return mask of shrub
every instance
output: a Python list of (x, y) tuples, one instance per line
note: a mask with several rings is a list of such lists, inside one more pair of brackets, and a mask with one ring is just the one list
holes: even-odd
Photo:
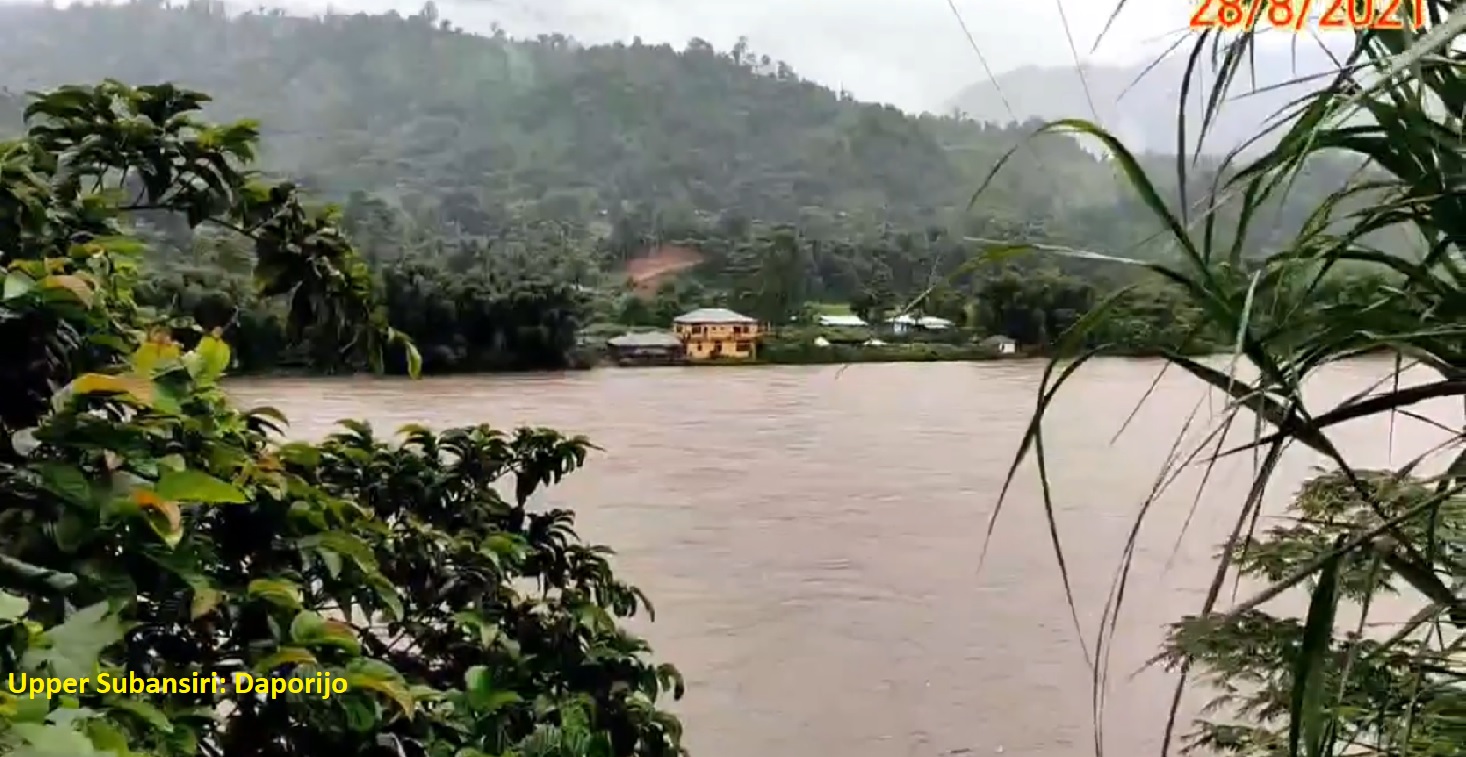
[[(231, 406), (219, 383), (233, 356), (218, 330), (175, 341), (186, 321), (138, 309), (132, 298), (138, 242), (125, 235), (124, 212), (142, 209), (182, 214), (191, 226), (220, 223), (252, 238), (262, 293), (289, 298), (289, 327), (309, 335), (319, 354), (380, 364), (385, 346), (406, 341), (383, 322), (369, 275), (335, 227), (331, 212), (306, 209), (290, 184), (265, 184), (242, 168), (254, 153), (258, 133), (250, 123), (210, 127), (192, 118), (206, 97), (169, 86), (133, 88), (111, 82), (46, 94), (29, 107), (26, 137), (0, 146), (0, 249), (6, 256), (0, 307), (0, 341), (15, 348), (0, 373), (0, 672), (15, 683), (40, 677), (90, 677), (92, 688), (34, 698), (0, 689), (0, 752), (21, 755), (409, 755), (467, 757), (516, 754), (661, 755), (680, 751), (680, 725), (655, 707), (662, 692), (682, 693), (675, 669), (646, 662), (647, 646), (616, 623), (646, 606), (643, 596), (611, 573), (607, 548), (580, 543), (569, 511), (529, 512), (528, 497), (581, 465), (589, 445), (548, 431), (408, 430), (402, 445), (387, 445), (357, 422), (319, 446), (274, 439), (284, 419), (268, 407), (245, 412)], [(96, 690), (101, 676), (232, 678), (237, 672), (277, 680), (344, 680), (345, 694), (240, 695), (231, 688), (113, 693)], [(506, 503), (493, 486), (507, 477), (516, 495)]]
[[(1301, 655), (1314, 648), (1322, 661), (1315, 671), (1330, 699), (1331, 728), (1341, 742), (1367, 743), (1380, 754), (1457, 754), (1462, 734), (1459, 714), (1466, 703), (1450, 643), (1445, 650), (1432, 643), (1432, 634), (1451, 635), (1450, 626), (1462, 620), (1415, 591), (1401, 591), (1420, 578), (1392, 549), (1378, 547), (1367, 552), (1346, 552), (1331, 561), (1326, 586), (1337, 602), (1359, 613), (1358, 620), (1321, 629), (1312, 618), (1294, 618), (1261, 606), (1227, 614), (1189, 616), (1171, 625), (1164, 651), (1153, 661), (1174, 672), (1186, 667), (1214, 693), (1187, 739), (1191, 751), (1261, 757), (1290, 753), (1290, 716)], [(1305, 482), (1291, 503), (1285, 519), (1235, 543), (1227, 553), (1239, 576), (1271, 585), (1328, 558), (1336, 546), (1366, 528), (1379, 528), (1383, 518), (1397, 519), (1400, 535), (1423, 545), (1435, 540), (1442, 560), (1457, 560), (1466, 523), (1466, 502), (1441, 496), (1429, 481), (1388, 471), (1331, 471)], [(1408, 622), (1383, 624), (1368, 616), (1375, 598), (1394, 594), (1401, 607), (1415, 610)], [(1369, 625), (1386, 625), (1389, 639), (1370, 633)], [(1432, 518), (1408, 518), (1410, 512), (1434, 511)]]

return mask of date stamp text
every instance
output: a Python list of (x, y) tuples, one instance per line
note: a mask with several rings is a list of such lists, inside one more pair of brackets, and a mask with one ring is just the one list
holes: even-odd
[(1192, 29), (1230, 31), (1257, 30), (1268, 27), (1295, 32), (1314, 30), (1422, 30), (1426, 15), (1425, 0), (1199, 0), (1189, 23)]

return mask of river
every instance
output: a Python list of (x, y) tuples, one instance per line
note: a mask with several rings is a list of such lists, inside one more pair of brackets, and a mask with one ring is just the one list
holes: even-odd
[[(415, 381), (370, 378), (240, 380), (229, 386), (240, 403), (274, 405), (292, 418), (291, 435), (317, 439), (340, 418), (365, 418), (386, 432), (411, 421), (441, 427), (474, 423), (547, 426), (585, 435), (605, 450), (548, 495), (552, 502), (577, 509), (583, 537), (616, 547), (621, 572), (648, 592), (658, 609), (657, 621), (642, 628), (661, 658), (676, 663), (688, 678), (688, 696), (674, 708), (685, 719), (688, 746), (698, 757), (924, 757), (950, 754), (1063, 756), (1094, 753), (1090, 676), (1061, 584), (1033, 464), (1020, 468), (980, 571), (986, 528), (1035, 399), (1042, 363), (1014, 362), (787, 367), (614, 369), (558, 375), (432, 378)], [(1051, 410), (1045, 429), (1056, 510), (1086, 643), (1090, 647), (1127, 531), (1190, 413), (1198, 430), (1213, 425), (1221, 400), (1175, 370), (1162, 377), (1123, 435), (1113, 438), (1160, 371), (1157, 361), (1104, 360), (1085, 367)], [(1103, 721), (1105, 752), (1118, 755), (1157, 754), (1173, 679), (1158, 670), (1138, 672), (1157, 648), (1164, 624), (1198, 608), (1214, 568), (1210, 555), (1229, 529), (1251, 476), (1245, 454), (1218, 465), (1198, 500), (1199, 470), (1182, 476), (1158, 501), (1144, 528), (1112, 654)], [(1346, 425), (1337, 434), (1346, 450), (1364, 465), (1399, 464), (1443, 437), (1424, 423), (1402, 419)], [(1321, 407), (1370, 386), (1390, 364), (1365, 361), (1332, 368), (1308, 385), (1309, 400)], [(1287, 457), (1270, 503), (1283, 502), (1319, 461), (1300, 451)], [(1460, 407), (1436, 403), (1422, 412), (1459, 423)]]

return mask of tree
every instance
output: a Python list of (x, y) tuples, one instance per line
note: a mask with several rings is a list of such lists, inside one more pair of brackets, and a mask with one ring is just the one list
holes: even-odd
[[(576, 538), (570, 511), (535, 512), (528, 498), (583, 464), (588, 443), (543, 430), (404, 429), (402, 444), (388, 444), (360, 422), (319, 445), (281, 442), (278, 411), (234, 409), (219, 384), (234, 355), (217, 330), (201, 334), (187, 316), (150, 313), (134, 301), (140, 245), (122, 222), (127, 208), (147, 207), (181, 215), (190, 227), (221, 224), (249, 237), (263, 292), (288, 301), (285, 318), (339, 360), (380, 363), (388, 345), (406, 345), (410, 372), (417, 374), (416, 349), (383, 319), (364, 267), (327, 212), (307, 210), (290, 184), (265, 184), (244, 168), (258, 144), (252, 124), (207, 125), (195, 117), (204, 95), (170, 86), (135, 88), (111, 83), (47, 93), (28, 108), (32, 124), (22, 139), (0, 144), (0, 249), (6, 250), (0, 336), (13, 351), (0, 380), (0, 674), (25, 682), (100, 676), (166, 677), (204, 684), (110, 695), (96, 687), (39, 697), (0, 696), (0, 753), (41, 755), (156, 755), (497, 754), (670, 755), (680, 752), (680, 725), (655, 705), (662, 692), (682, 693), (676, 669), (647, 660), (647, 646), (616, 622), (646, 607), (640, 592), (613, 576), (605, 549)], [(142, 177), (137, 197), (118, 191), (117, 176)], [(276, 688), (272, 696), (239, 689), (256, 679)]]
[(758, 319), (777, 328), (799, 314), (805, 302), (810, 260), (809, 249), (794, 229), (785, 228), (769, 239), (760, 241), (759, 245), (748, 252), (747, 270), (734, 295), (739, 306)]

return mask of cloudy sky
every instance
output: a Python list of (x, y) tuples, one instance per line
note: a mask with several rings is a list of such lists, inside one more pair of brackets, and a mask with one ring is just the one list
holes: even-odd
[[(910, 110), (939, 109), (962, 86), (986, 79), (981, 64), (947, 0), (438, 0), (439, 14), (469, 31), (486, 32), (495, 21), (516, 37), (561, 31), (588, 43), (640, 37), (646, 42), (670, 42), (679, 46), (695, 35), (725, 49), (745, 35), (755, 51), (789, 62), (800, 74), (834, 87), (844, 87), (861, 98), (889, 102)], [(1099, 62), (1128, 62), (1153, 54), (1184, 29), (1191, 10), (1191, 0), (1130, 0), (1097, 51), (1090, 53), (1112, 10), (1114, 0), (1026, 0), (1016, 3), (994, 0), (952, 0), (989, 65), (998, 72), (1026, 65), (1072, 65), (1073, 59), (1060, 18), (1060, 1), (1082, 58)], [(408, 14), (421, 6), (421, 0), (284, 0), (284, 5), (298, 9), (379, 12), (394, 8)]]

